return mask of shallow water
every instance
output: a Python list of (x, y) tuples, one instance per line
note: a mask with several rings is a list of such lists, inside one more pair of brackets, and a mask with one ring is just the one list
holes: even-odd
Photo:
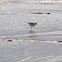
[[(62, 38), (62, 33), (58, 33), (58, 32), (62, 32), (62, 5), (61, 7), (62, 3), (62, 2), (56, 3), (58, 2), (49, 4), (37, 3), (39, 4), (31, 3), (27, 3), (28, 1), (25, 2), (21, 0), (20, 2), (18, 1), (17, 3), (17, 0), (15, 2), (14, 0), (12, 1), (5, 0), (8, 2), (6, 3), (4, 3), (0, 5), (0, 9), (1, 7), (0, 12), (0, 37), (17, 38), (15, 39), (35, 39), (39, 40), (37, 39), (44, 40), (62, 40), (61, 36)], [(37, 22), (37, 24), (34, 28), (33, 26), (33, 30), (31, 33), (30, 28), (27, 22)], [(46, 33), (45, 35), (41, 34), (32, 36), (27, 36), (28, 34), (35, 34), (36, 32), (37, 34), (40, 33)], [(45, 13), (49, 12), (50, 13), (52, 14), (31, 14), (33, 13), (37, 13), (35, 12)], [(26, 35), (26, 36), (22, 36), (20, 37), (18, 36), (18, 37), (15, 35)], [(50, 33), (49, 35), (48, 33), (49, 31)], [(56, 31), (56, 35), (55, 33)], [(54, 34), (51, 34), (52, 33)]]
[(44, 61), (49, 62), (62, 62), (62, 47), (61, 49), (62, 45), (62, 44), (55, 43), (51, 42), (53, 43), (38, 42), (29, 42), (31, 41), (26, 42), (20, 41), (22, 42), (18, 41), (14, 42), (16, 41), (13, 42), (2, 42), (4, 41), (0, 42), (0, 62), (46, 62)]
[[(4, 37), (2, 38), (4, 38), (8, 37), (6, 38), (20, 39), (27, 40), (25, 39), (29, 40), (25, 42), (21, 41), (22, 42), (18, 41), (9, 42), (7, 41), (3, 41), (0, 39), (0, 62), (62, 62), (62, 43), (58, 43), (54, 41), (46, 41), (42, 42), (36, 41), (37, 42), (29, 41), (30, 40), (62, 40), (62, 2), (57, 3), (59, 2), (44, 4), (46, 3), (35, 3), (34, 1), (24, 0), (2, 0), (5, 2), (2, 4), (0, 4), (0, 38)], [(30, 31), (30, 28), (27, 22), (37, 22), (37, 24), (34, 28), (33, 26), (33, 31)], [(42, 13), (50, 12), (52, 14), (32, 14), (35, 13), (39, 13), (37, 12)]]

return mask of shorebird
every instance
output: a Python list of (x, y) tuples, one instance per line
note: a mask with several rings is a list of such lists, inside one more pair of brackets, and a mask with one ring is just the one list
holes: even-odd
[(32, 23), (28, 22), (28, 23), (31, 28), (31, 32), (32, 30), (32, 28), (38, 23)]

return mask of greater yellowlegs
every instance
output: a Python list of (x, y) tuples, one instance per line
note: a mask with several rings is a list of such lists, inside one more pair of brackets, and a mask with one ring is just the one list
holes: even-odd
[(38, 23), (32, 23), (28, 22), (28, 23), (31, 28), (31, 32), (32, 30), (32, 28)]

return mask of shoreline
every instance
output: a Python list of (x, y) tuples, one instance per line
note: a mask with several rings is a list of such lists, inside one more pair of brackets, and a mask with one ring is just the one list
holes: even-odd
[(18, 42), (16, 41), (25, 42), (40, 42), (51, 43), (62, 43), (62, 41), (58, 41), (52, 40), (29, 40), (17, 39), (12, 39), (4, 38), (0, 38), (0, 42), (4, 41), (9, 42), (14, 42), (12, 41)]

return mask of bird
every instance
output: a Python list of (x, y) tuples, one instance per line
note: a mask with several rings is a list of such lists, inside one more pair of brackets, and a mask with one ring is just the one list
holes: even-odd
[(32, 29), (37, 23), (28, 22), (28, 23), (31, 28), (31, 32), (32, 30)]

